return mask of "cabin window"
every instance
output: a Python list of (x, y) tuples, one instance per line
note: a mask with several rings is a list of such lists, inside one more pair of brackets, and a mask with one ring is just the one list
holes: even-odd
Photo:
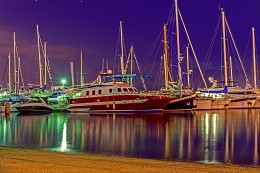
[(122, 89), (120, 88), (118, 88), (118, 92), (122, 92)]
[(133, 89), (135, 90), (133, 91), (138, 92), (136, 88)]
[(111, 89), (109, 89), (109, 93), (112, 93), (113, 90)]
[(95, 95), (95, 90), (93, 90), (92, 93), (92, 95)]
[(86, 95), (88, 96), (89, 95), (89, 91), (86, 91)]
[(127, 92), (128, 91), (127, 88), (123, 88), (123, 91)]
[(128, 88), (129, 91), (134, 91), (133, 88)]
[(98, 90), (98, 94), (101, 95), (102, 91), (101, 93), (101, 90)]

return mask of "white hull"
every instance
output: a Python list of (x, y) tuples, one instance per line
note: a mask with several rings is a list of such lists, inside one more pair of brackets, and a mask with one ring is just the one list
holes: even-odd
[(241, 97), (233, 99), (196, 99), (196, 106), (197, 104), (196, 110), (215, 110), (234, 109), (247, 109), (256, 108), (260, 108), (260, 96), (256, 97), (258, 98), (251, 97), (245, 98)]
[(236, 99), (240, 101), (230, 101), (229, 105), (228, 103), (227, 109), (249, 109), (253, 108), (256, 101), (256, 98), (241, 100), (238, 98)]
[(197, 99), (195, 100), (196, 104), (196, 108), (194, 109), (199, 110), (210, 110), (211, 108), (212, 100), (208, 99)]
[(225, 99), (216, 99), (212, 101), (211, 109), (214, 110), (221, 110), (226, 109), (228, 104), (229, 104), (229, 101)]
[(257, 96), (255, 103), (253, 106), (253, 108), (258, 109), (260, 109), (260, 96)]

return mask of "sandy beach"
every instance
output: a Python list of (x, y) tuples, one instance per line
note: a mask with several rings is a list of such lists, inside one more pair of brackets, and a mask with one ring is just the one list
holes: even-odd
[(182, 162), (164, 161), (147, 159), (129, 158), (114, 156), (91, 155), (87, 154), (75, 154), (55, 152), (40, 150), (24, 149), (18, 148), (0, 147), (0, 172), (2, 173), (15, 172), (19, 173), (24, 172), (54, 172), (52, 173), (61, 172), (86, 172), (97, 173), (120, 172), (127, 172), (131, 173), (138, 172), (154, 172), (158, 173), (181, 172), (260, 172), (260, 167), (250, 167), (230, 165), (213, 165), (193, 163)]

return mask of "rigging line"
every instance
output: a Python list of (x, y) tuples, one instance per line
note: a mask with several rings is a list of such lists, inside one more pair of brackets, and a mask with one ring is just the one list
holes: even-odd
[[(152, 74), (152, 72), (154, 68), (157, 63), (156, 58), (153, 58), (153, 62), (148, 64), (151, 65), (149, 69), (151, 70), (147, 73), (149, 74)], [(157, 52), (152, 51), (154, 52), (151, 52), (151, 56), (150, 57), (154, 56), (152, 57), (158, 57), (159, 53), (158, 52), (160, 49), (157, 49)], [(155, 82), (153, 84), (157, 83), (156, 82), (156, 80), (152, 81)], [(148, 81), (148, 83), (151, 83), (151, 81)], [(160, 45), (160, 42), (156, 42), (159, 43)]]
[(47, 55), (46, 54), (47, 62), (47, 69), (50, 81), (51, 85), (52, 87), (53, 85), (52, 76), (51, 75), (51, 71), (49, 59)]
[[(156, 62), (156, 58), (153, 58), (153, 60), (152, 64), (148, 64), (151, 65), (150, 70), (148, 73), (148, 74), (152, 74), (152, 72), (157, 63)], [(155, 54), (154, 57), (158, 57), (159, 53), (158, 54), (159, 49), (156, 50), (158, 51), (153, 53)], [(156, 81), (153, 82), (156, 83)], [(158, 72), (158, 71), (157, 70), (157, 72)]]
[[(250, 42), (252, 37), (252, 33), (250, 32), (248, 40), (246, 45), (246, 49), (244, 53), (244, 57), (243, 55), (244, 59), (242, 60), (246, 60), (246, 59), (250, 45)], [(252, 78), (253, 74), (253, 71), (252, 70), (248, 70), (250, 71), (248, 72), (252, 74), (250, 75)], [(252, 63), (251, 57), (250, 60)], [(248, 68), (251, 69), (253, 68)]]
[(229, 26), (227, 19), (225, 17), (225, 22), (227, 26), (229, 32), (233, 43), (239, 59), (241, 65), (246, 79), (246, 84), (249, 84), (249, 80), (245, 69), (241, 58), (237, 47), (232, 33)]
[[(161, 56), (159, 67), (159, 70), (157, 71), (156, 76), (154, 81), (155, 81), (153, 84), (153, 91), (156, 87), (156, 91), (158, 87), (159, 89), (160, 87), (160, 81), (161, 83), (160, 79), (162, 79), (161, 74), (161, 70), (163, 65), (161, 64), (163, 64), (162, 61), (163, 61)], [(154, 85), (158, 84), (157, 87)], [(156, 82), (157, 81), (159, 82)]]
[(127, 60), (125, 67), (126, 72), (128, 68), (128, 66), (129, 62), (130, 64), (131, 51), (130, 49)]
[[(4, 70), (3, 77), (2, 75), (1, 87), (2, 89), (3, 82), (5, 75), (8, 64), (8, 60), (7, 58), (6, 64)], [(10, 85), (10, 84), (9, 83), (9, 85)]]
[(21, 75), (20, 76), (22, 81), (22, 85), (24, 88), (24, 83), (23, 76), (20, 63), (20, 57), (18, 57), (19, 59), (19, 63), (18, 70), (19, 70)]
[(147, 89), (147, 88), (143, 77), (141, 71), (139, 64), (137, 60), (136, 55), (134, 49), (133, 50), (134, 58), (136, 62), (137, 67), (141, 80), (143, 86), (146, 91)]
[(148, 63), (145, 63), (144, 70), (145, 72), (148, 67), (151, 71), (151, 69), (148, 65), (150, 65), (149, 63), (151, 60), (151, 58), (154, 62), (155, 60), (155, 59), (153, 55), (155, 51), (155, 48), (158, 47), (159, 47), (161, 40), (162, 30), (161, 30), (157, 37), (154, 41), (150, 47), (147, 52), (146, 52), (144, 57), (148, 57), (149, 58), (145, 61)]
[(119, 51), (119, 47), (120, 33), (120, 27), (119, 25), (119, 29), (118, 36), (116, 46), (115, 55), (113, 65), (113, 72), (111, 73), (115, 73), (115, 67), (116, 69), (115, 65), (116, 67), (116, 62), (117, 58), (119, 55), (118, 54), (120, 50)]
[[(18, 69), (17, 69), (20, 73), (20, 77), (22, 81), (23, 86), (24, 88), (24, 83), (23, 76), (20, 64), (20, 60), (19, 59)], [(15, 48), (16, 57), (20, 59), (20, 57), (18, 53), (18, 48), (16, 45)]]
[[(154, 41), (152, 45), (146, 53), (145, 57), (149, 57), (144, 59), (147, 59), (145, 64), (144, 71), (148, 71), (148, 75), (149, 74), (152, 76), (151, 74), (155, 67), (158, 61), (157, 62), (158, 53), (159, 55), (158, 51), (161, 49), (157, 49), (161, 46), (161, 41), (162, 31), (161, 29), (160, 35), (159, 33), (157, 37)], [(151, 83), (153, 82), (149, 80), (148, 80), (147, 84), (149, 87), (149, 83), (155, 84), (156, 82), (157, 81), (153, 81), (155, 83)], [(158, 69), (157, 67), (156, 69)]]
[(206, 55), (202, 69), (203, 69), (203, 74), (205, 74), (206, 70), (209, 60), (210, 56), (211, 56), (214, 45), (217, 35), (221, 21), (221, 17), (219, 17), (219, 19), (217, 23), (217, 27), (216, 25), (213, 36), (211, 41), (210, 44), (209, 48)]
[(200, 67), (197, 57), (192, 44), (188, 33), (185, 25), (184, 21), (180, 12), (180, 10), (178, 10), (179, 15), (183, 25), (185, 32), (191, 48), (192, 52), (196, 62), (198, 68), (202, 79), (204, 84), (206, 88), (208, 88), (205, 80)]
[(250, 32), (246, 46), (246, 49), (244, 53), (243, 57), (247, 57), (245, 56), (247, 55), (250, 44), (251, 38), (252, 38), (252, 34)]

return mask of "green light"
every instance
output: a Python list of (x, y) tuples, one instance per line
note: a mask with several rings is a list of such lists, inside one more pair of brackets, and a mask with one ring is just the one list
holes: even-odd
[(61, 80), (63, 87), (66, 82), (65, 78), (64, 80), (63, 78), (62, 81)]

